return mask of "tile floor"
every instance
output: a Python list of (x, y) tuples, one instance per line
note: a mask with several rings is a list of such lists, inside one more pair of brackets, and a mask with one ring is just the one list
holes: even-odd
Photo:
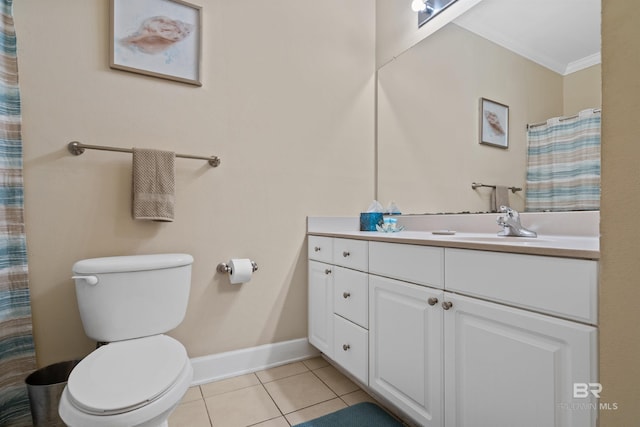
[(169, 418), (169, 427), (289, 427), (363, 401), (376, 401), (322, 358), (318, 357), (257, 372), (190, 388), (180, 404)]

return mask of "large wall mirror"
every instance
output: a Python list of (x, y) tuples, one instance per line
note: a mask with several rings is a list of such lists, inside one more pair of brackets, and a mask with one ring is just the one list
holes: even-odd
[[(377, 196), (384, 203), (393, 199), (404, 213), (490, 212), (491, 187), (472, 188), (472, 183), (518, 187), (524, 190), (509, 194), (509, 204), (520, 211), (525, 209), (527, 154), (527, 124), (544, 122), (551, 118), (572, 116), (587, 108), (599, 109), (601, 104), (600, 51), (600, 0), (483, 0), (467, 12), (388, 62), (378, 70), (377, 133)], [(484, 98), (508, 107), (508, 148), (479, 143), (481, 113), (479, 103)]]

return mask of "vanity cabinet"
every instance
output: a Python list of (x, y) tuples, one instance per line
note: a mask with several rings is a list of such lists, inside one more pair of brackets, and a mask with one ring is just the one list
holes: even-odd
[(369, 352), (368, 319), (368, 242), (345, 239), (309, 236), (309, 253), (308, 304), (309, 308), (308, 327), (309, 342), (341, 366), (362, 383), (368, 384), (368, 356)]
[[(597, 261), (394, 243), (333, 238), (323, 245), (333, 245), (330, 264), (309, 260), (309, 340), (378, 396), (384, 398), (420, 425), (429, 427), (518, 426), (595, 427), (597, 415), (597, 400), (593, 397), (574, 397), (574, 383), (597, 383)], [(322, 268), (331, 269), (331, 280), (324, 278)], [(361, 258), (364, 247), (368, 250), (367, 267)], [(320, 236), (310, 236), (310, 259), (312, 241)], [(328, 328), (332, 330), (333, 340), (331, 345)], [(353, 250), (358, 256), (350, 258)]]

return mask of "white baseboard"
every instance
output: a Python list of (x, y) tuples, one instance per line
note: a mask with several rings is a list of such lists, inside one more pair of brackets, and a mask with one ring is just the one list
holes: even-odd
[(309, 344), (307, 338), (293, 340), (281, 342), (194, 358), (190, 359), (194, 370), (193, 386), (245, 374), (309, 358), (320, 355), (319, 351)]

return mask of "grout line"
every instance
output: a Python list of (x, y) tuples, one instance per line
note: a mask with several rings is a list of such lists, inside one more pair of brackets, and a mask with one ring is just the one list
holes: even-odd
[(352, 406), (351, 405), (347, 403), (344, 399), (341, 399), (343, 398), (339, 396), (339, 399), (348, 407)]
[(249, 374), (242, 374), (235, 377), (226, 378), (221, 380), (214, 381), (207, 383), (199, 385), (200, 388), (204, 385), (225, 381), (243, 376), (254, 375), (258, 381), (258, 382), (254, 384), (244, 385), (238, 388), (236, 388), (219, 393), (213, 394), (205, 397), (201, 388), (201, 394), (203, 399), (209, 398), (245, 389), (259, 385), (263, 385), (262, 384), (259, 379), (255, 373), (251, 373)]
[[(264, 384), (261, 383), (261, 385), (264, 390), (267, 394), (276, 407), (280, 413), (282, 417), (284, 417), (286, 421), (286, 419), (285, 415), (282, 410), (266, 388)], [(287, 422), (288, 424), (288, 419)]]
[[(266, 388), (264, 384), (264, 383), (261, 382), (261, 385), (267, 394), (278, 410), (280, 412), (281, 416), (290, 427), (292, 426), (292, 425), (286, 417), (286, 413), (285, 415), (282, 410)], [(260, 379), (258, 376), (259, 381), (261, 381)]]
[(250, 427), (258, 425), (262, 423), (280, 418), (284, 418), (285, 421), (290, 427), (291, 425), (284, 415), (280, 415), (282, 416), (270, 418), (262, 421), (261, 421), (258, 422), (244, 427)]
[(202, 389), (199, 385), (198, 387), (201, 397), (201, 399), (205, 407), (205, 411), (206, 411), (209, 424), (210, 427), (213, 427), (213, 422), (209, 409), (202, 391)]
[[(262, 385), (277, 381), (283, 379), (298, 375), (303, 374), (307, 372), (312, 372), (312, 370), (308, 368), (305, 364), (300, 361), (301, 362), (294, 362), (291, 364), (296, 363), (301, 363), (305, 367), (306, 371), (299, 372), (281, 377), (267, 381), (263, 381), (257, 373), (258, 372), (265, 372), (263, 371), (258, 371), (254, 373), (254, 374)], [(286, 365), (281, 365), (284, 366), (288, 366)]]
[(321, 378), (319, 377), (315, 371), (311, 371), (312, 374), (317, 378), (327, 387), (338, 397), (339, 397), (337, 393)]
[[(280, 416), (261, 421), (253, 425), (259, 424), (263, 422), (282, 417), (289, 426), (292, 426), (291, 422), (287, 419), (287, 415), (300, 411), (328, 402), (337, 398), (348, 407), (351, 406), (335, 391), (329, 386), (329, 384), (319, 377), (315, 371), (325, 368), (332, 365), (321, 366), (315, 369), (312, 369), (303, 362), (305, 361), (300, 361), (305, 368), (304, 371), (296, 373), (267, 381), (264, 381), (256, 374), (263, 371), (258, 371), (251, 373), (258, 379), (258, 383), (251, 385), (228, 391), (224, 393), (220, 393), (217, 395), (233, 392), (255, 386), (260, 385), (267, 394), (278, 410), (280, 414)], [(315, 377), (331, 391), (334, 396), (328, 399), (297, 409), (285, 414), (264, 385), (280, 380), (299, 375), (305, 374), (310, 372)], [(198, 388), (206, 409), (210, 425), (213, 426), (213, 420), (206, 404), (206, 398), (216, 396), (216, 395), (205, 397), (201, 385), (199, 385)], [(359, 386), (358, 389), (344, 395), (356, 392), (362, 390)]]
[(203, 394), (202, 390), (200, 386), (198, 386), (201, 395), (201, 399), (205, 407), (205, 411), (206, 411), (209, 424), (210, 427), (213, 427), (213, 421), (211, 415), (211, 414), (209, 411), (208, 405), (206, 404), (206, 400)]
[[(356, 385), (357, 389), (346, 393), (340, 394), (332, 388), (331, 387), (328, 383), (318, 376), (319, 375), (314, 372), (315, 371), (322, 369), (322, 367), (310, 372), (317, 377), (323, 384), (327, 386), (327, 388), (333, 392), (336, 396), (342, 400), (342, 396), (344, 396), (350, 393), (354, 393), (359, 390), (365, 391), (356, 383), (350, 380), (350, 378), (346, 376), (341, 372), (336, 369), (336, 370), (339, 374), (343, 376)], [(348, 403), (343, 400), (344, 404)], [(324, 369), (327, 366), (323, 366)], [(348, 404), (347, 404), (347, 406), (352, 406)]]
[(310, 408), (317, 405), (328, 402), (337, 398), (340, 399), (337, 396), (335, 397), (311, 404), (307, 406), (297, 409), (286, 414), (284, 415), (289, 415), (296, 412), (306, 409)]

